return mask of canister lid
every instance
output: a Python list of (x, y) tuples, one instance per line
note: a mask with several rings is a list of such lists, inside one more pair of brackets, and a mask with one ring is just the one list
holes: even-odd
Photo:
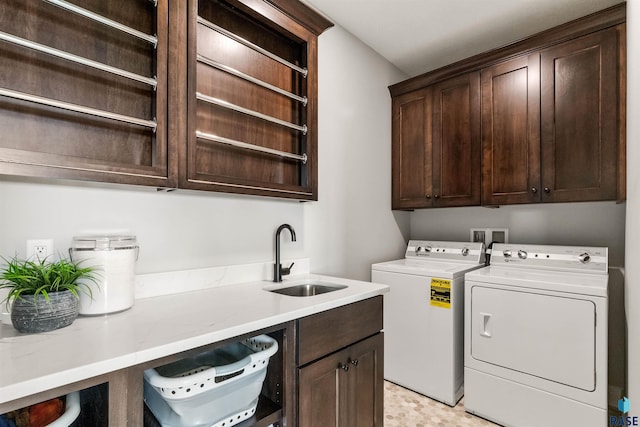
[(106, 250), (129, 249), (137, 248), (137, 241), (135, 236), (111, 235), (104, 235), (100, 236), (74, 236), (71, 245), (71, 250)]

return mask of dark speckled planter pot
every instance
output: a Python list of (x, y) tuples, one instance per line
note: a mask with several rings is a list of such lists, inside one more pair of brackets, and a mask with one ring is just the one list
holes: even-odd
[(14, 328), (21, 332), (33, 333), (49, 331), (65, 327), (73, 323), (78, 315), (79, 305), (79, 300), (72, 292), (68, 291), (49, 293), (49, 301), (47, 301), (43, 295), (36, 296), (34, 301), (34, 295), (24, 295), (12, 302), (11, 318)]

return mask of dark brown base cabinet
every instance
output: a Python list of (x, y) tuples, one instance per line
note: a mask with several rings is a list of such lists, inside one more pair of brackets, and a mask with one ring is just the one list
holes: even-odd
[(88, 0), (75, 4), (65, 1), (7, 0), (0, 3), (0, 75), (0, 174), (86, 180), (151, 186), (241, 193), (307, 200), (317, 200), (317, 36), (332, 24), (297, 0), (169, 0), (148, 1)]
[(175, 362), (230, 343), (261, 334), (268, 334), (278, 342), (278, 352), (270, 358), (256, 413), (250, 418), (238, 424), (238, 427), (263, 427), (274, 426), (309, 427), (318, 426), (383, 427), (383, 388), (384, 346), (382, 330), (382, 295), (367, 299), (219, 342), (213, 343), (102, 375), (59, 387), (13, 401), (0, 404), (1, 414), (80, 390), (87, 398), (83, 406), (83, 426), (150, 427), (158, 425), (151, 412), (145, 409), (143, 398), (143, 376), (144, 370)]
[(298, 427), (329, 427), (333, 426), (366, 427), (383, 427), (384, 361), (383, 357), (384, 347), (383, 335), (380, 331), (382, 327), (382, 297), (380, 296), (298, 320), (299, 353), (298, 358)]
[(382, 426), (382, 420), (375, 403), (383, 392), (378, 380), (382, 374), (382, 358), (383, 336), (381, 333), (351, 346), (344, 350), (330, 355), (299, 370), (299, 419), (301, 427), (336, 427), (340, 426), (365, 427)]
[(64, 395), (74, 391), (80, 391), (81, 403), (81, 412), (78, 423), (72, 425), (82, 427), (124, 427), (154, 427), (160, 425), (143, 401), (143, 376), (144, 370), (171, 363), (203, 353), (232, 342), (236, 342), (259, 334), (268, 334), (278, 342), (278, 352), (270, 358), (266, 377), (263, 384), (256, 411), (250, 418), (238, 424), (238, 427), (260, 427), (293, 425), (291, 420), (295, 419), (295, 348), (294, 321), (189, 350), (96, 377), (87, 379), (16, 400), (0, 404), (0, 415), (5, 413)]
[[(392, 143), (393, 161), (392, 209), (409, 209), (445, 206), (495, 205), (546, 202), (571, 202), (610, 200), (623, 201), (625, 197), (626, 152), (625, 129), (626, 53), (625, 38), (626, 4), (619, 5), (551, 29), (514, 44), (478, 55), (391, 86), (393, 133)], [(444, 92), (455, 80), (468, 82), (466, 91)], [(476, 156), (475, 141), (481, 130), (481, 158)], [(450, 203), (445, 203), (447, 193), (457, 195)], [(474, 76), (480, 74), (480, 89), (474, 82)], [(481, 197), (476, 197), (474, 191), (481, 184)]]

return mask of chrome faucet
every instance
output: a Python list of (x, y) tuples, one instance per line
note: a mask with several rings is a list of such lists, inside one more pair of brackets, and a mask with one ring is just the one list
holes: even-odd
[(294, 264), (293, 262), (289, 267), (282, 267), (280, 260), (280, 235), (283, 229), (289, 229), (291, 236), (291, 240), (295, 242), (296, 238), (295, 230), (288, 224), (283, 224), (278, 227), (275, 236), (275, 247), (276, 257), (274, 267), (274, 277), (273, 282), (282, 282), (282, 275), (289, 275)]

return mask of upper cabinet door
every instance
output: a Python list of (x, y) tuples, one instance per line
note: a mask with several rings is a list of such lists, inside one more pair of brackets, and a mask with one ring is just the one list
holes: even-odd
[(33, 0), (2, 0), (0, 7), (0, 77), (0, 174), (75, 179), (167, 187), (174, 187), (176, 183), (171, 171), (172, 161), (169, 155), (167, 132), (167, 73), (169, 25), (168, 0), (155, 2), (145, 1), (85, 0), (74, 5)]
[(438, 207), (451, 206), (468, 206), (480, 204), (481, 175), (480, 94), (480, 72), (474, 72), (462, 76), (450, 79), (435, 85), (433, 91), (433, 205)]
[(432, 87), (423, 89), (393, 98), (392, 105), (392, 209), (407, 209), (431, 207), (432, 191), (431, 179), (432, 175), (431, 139)]
[[(186, 132), (186, 143), (179, 146), (180, 153), (179, 184), (181, 188), (239, 193), (317, 201), (317, 34), (297, 21), (291, 14), (266, 2), (253, 0), (190, 0), (187, 18), (186, 69), (178, 69), (185, 75), (187, 104), (179, 114), (186, 117), (186, 122), (177, 124), (177, 132)], [(292, 6), (298, 1), (280, 1), (278, 7)]]
[(618, 122), (617, 31), (613, 28), (558, 45), (541, 52), (541, 127), (542, 171), (542, 201), (561, 202), (596, 200), (612, 200), (616, 198)]
[(540, 200), (539, 178), (540, 174), (539, 127), (540, 120), (539, 55), (534, 54), (513, 59), (482, 70), (482, 117), (483, 177), (482, 190), (483, 205), (501, 204), (532, 203)]

